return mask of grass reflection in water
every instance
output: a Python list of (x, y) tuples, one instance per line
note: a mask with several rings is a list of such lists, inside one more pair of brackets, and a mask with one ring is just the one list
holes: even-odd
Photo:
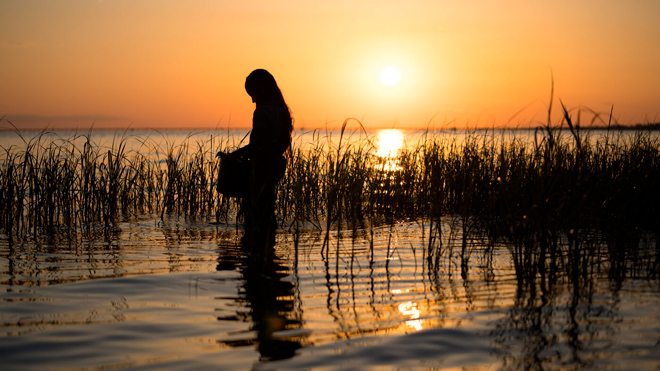
[[(99, 251), (88, 259), (100, 272), (112, 266), (117, 275), (93, 280), (84, 264), (63, 265), (70, 248), (51, 248), (47, 254), (23, 244), (24, 253), (35, 257), (29, 270), (7, 271), (4, 262), (2, 277), (14, 277), (3, 281), (3, 335), (0, 344), (6, 365), (26, 365), (36, 343), (45, 348), (37, 365), (88, 367), (115, 367), (125, 355), (134, 360), (123, 368), (145, 363), (161, 369), (178, 369), (178, 361), (194, 368), (212, 366), (246, 370), (260, 361), (281, 370), (301, 364), (346, 369), (348, 360), (358, 365), (410, 367), (430, 364), (483, 367), (499, 364), (498, 369), (556, 369), (644, 367), (657, 360), (658, 279), (646, 274), (618, 279), (607, 260), (594, 261), (576, 279), (560, 269), (520, 277), (511, 263), (511, 250), (505, 245), (470, 240), (471, 268), (462, 275), (460, 249), (463, 240), (456, 220), (442, 220), (444, 255), (428, 257), (428, 223), (408, 222), (373, 228), (373, 233), (331, 234), (332, 254), (322, 255), (324, 234), (312, 229), (298, 235), (280, 233), (266, 260), (237, 244), (240, 236), (232, 227), (174, 219), (163, 224), (147, 223), (151, 228), (128, 223), (120, 227), (135, 237), (108, 259)], [(62, 355), (83, 351), (85, 356), (59, 358), (47, 350), (55, 346)], [(651, 259), (654, 245), (641, 245), (640, 250)], [(7, 254), (8, 244), (2, 244), (3, 257), (17, 259)], [(557, 246), (560, 251), (568, 251), (567, 242)]]

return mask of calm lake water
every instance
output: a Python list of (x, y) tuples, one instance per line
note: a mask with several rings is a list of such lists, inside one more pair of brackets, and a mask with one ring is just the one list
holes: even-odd
[[(522, 280), (514, 269), (510, 246), (472, 241), (467, 251), (468, 270), (461, 270), (461, 224), (451, 218), (443, 219), (441, 248), (436, 242), (429, 252), (428, 221), (408, 221), (357, 231), (332, 231), (328, 243), (324, 244), (325, 232), (309, 227), (297, 236), (281, 225), (273, 247), (260, 258), (246, 252), (241, 245), (242, 227), (237, 223), (217, 224), (207, 220), (143, 216), (119, 223), (111, 235), (65, 241), (9, 243), (0, 233), (0, 369), (10, 370), (452, 370), (660, 370), (660, 279), (657, 273), (633, 269), (623, 277), (612, 275), (608, 259), (598, 260), (577, 280), (559, 274)], [(657, 240), (643, 236), (639, 251), (658, 252)], [(657, 264), (657, 256), (651, 254), (646, 265)]]
[[(323, 252), (323, 234), (312, 231), (302, 234), (295, 245), (293, 235), (280, 230), (271, 257), (263, 263), (251, 263), (241, 247), (236, 226), (199, 221), (144, 219), (122, 224), (112, 240), (85, 241), (79, 244), (0, 244), (1, 323), (0, 352), (4, 370), (76, 369), (81, 370), (133, 369), (174, 370), (322, 370), (469, 369), (473, 370), (526, 369), (565, 370), (583, 369), (654, 370), (660, 366), (660, 281), (646, 277), (616, 280), (608, 278), (606, 263), (590, 275), (591, 281), (576, 286), (559, 276), (549, 292), (519, 285), (507, 247), (498, 245), (490, 254), (477, 245), (472, 248), (470, 270), (463, 277), (449, 239), (438, 261), (428, 259), (428, 242), (423, 238), (429, 227), (417, 221), (373, 229), (355, 237), (349, 232), (331, 234), (330, 248)], [(443, 227), (451, 235), (451, 222)]]

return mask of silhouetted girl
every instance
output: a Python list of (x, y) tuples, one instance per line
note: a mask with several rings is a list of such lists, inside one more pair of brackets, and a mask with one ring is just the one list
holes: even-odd
[(269, 239), (273, 238), (276, 226), (275, 213), (276, 185), (283, 176), (285, 171), (287, 162), (291, 155), (291, 136), (293, 128), (293, 121), (290, 111), (274, 78), (269, 72), (263, 69), (258, 69), (250, 73), (245, 82), (245, 89), (252, 99), (256, 106), (253, 116), (253, 122), (249, 144), (227, 155), (228, 156), (242, 156), (250, 159), (251, 166), (249, 188), (243, 198), (242, 205), (245, 221), (246, 239), (265, 237)]

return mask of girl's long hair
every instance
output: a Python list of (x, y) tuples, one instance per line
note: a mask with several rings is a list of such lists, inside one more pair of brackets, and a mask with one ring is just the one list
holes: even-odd
[(256, 69), (247, 76), (245, 83), (245, 89), (251, 96), (253, 92), (257, 92), (265, 100), (272, 100), (281, 105), (282, 123), (283, 123), (281, 137), (286, 139), (287, 146), (285, 150), (285, 157), (289, 160), (291, 156), (291, 146), (293, 127), (293, 120), (291, 112), (284, 99), (283, 95), (274, 78), (266, 69)]

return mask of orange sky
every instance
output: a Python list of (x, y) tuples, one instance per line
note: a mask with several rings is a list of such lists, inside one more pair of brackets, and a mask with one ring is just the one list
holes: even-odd
[[(266, 68), (274, 74), (293, 112), (298, 128), (337, 126), (348, 117), (360, 118), (366, 127), (414, 127), (534, 125), (545, 120), (553, 71), (556, 96), (570, 108), (586, 107), (607, 114), (613, 104), (615, 118), (622, 124), (660, 121), (660, 0), (550, 1), (361, 1), (357, 0), (311, 1), (284, 1), (52, 0), (3, 0), (0, 7), (0, 113), (21, 128), (51, 126), (107, 127), (114, 126), (151, 127), (249, 127), (254, 104), (243, 90), (244, 77), (255, 68)], [(379, 69), (390, 64), (401, 68), (401, 83), (388, 87), (378, 80)]]

